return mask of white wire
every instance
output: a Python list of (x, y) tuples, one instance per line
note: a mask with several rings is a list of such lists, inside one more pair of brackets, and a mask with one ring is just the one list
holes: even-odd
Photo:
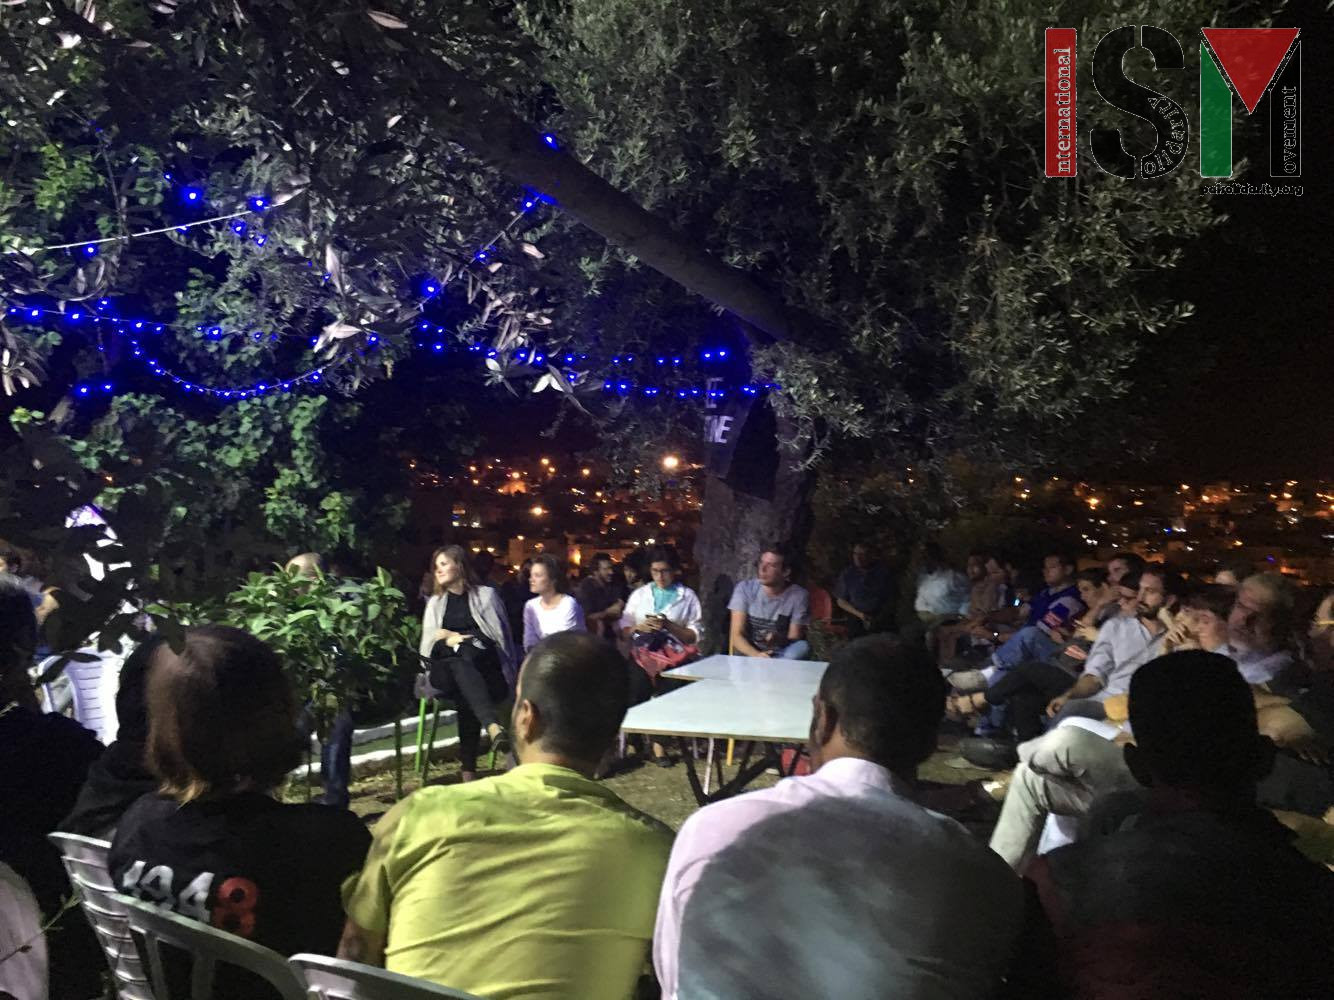
[(108, 237), (86, 241), (15, 249), (6, 251), (6, 255), (23, 254), (32, 254), (50, 251), (83, 247), (125, 241), (136, 238), (186, 230), (194, 227), (228, 220), (247, 215), (254, 214), (255, 210), (248, 209), (197, 221), (128, 234)]

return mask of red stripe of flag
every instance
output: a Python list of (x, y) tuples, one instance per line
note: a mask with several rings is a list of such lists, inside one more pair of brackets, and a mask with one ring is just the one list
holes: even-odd
[(1045, 123), (1045, 171), (1047, 177), (1073, 177), (1076, 173), (1076, 30), (1072, 28), (1047, 28), (1045, 35), (1045, 78), (1044, 101)]

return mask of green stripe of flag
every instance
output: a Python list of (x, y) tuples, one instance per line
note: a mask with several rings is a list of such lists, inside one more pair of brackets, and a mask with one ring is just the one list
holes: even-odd
[(1230, 177), (1232, 173), (1232, 141), (1231, 92), (1206, 45), (1201, 41), (1200, 76), (1200, 101), (1201, 173), (1202, 177)]

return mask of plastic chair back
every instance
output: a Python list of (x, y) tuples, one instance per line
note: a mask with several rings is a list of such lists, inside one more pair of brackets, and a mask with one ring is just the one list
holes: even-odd
[(809, 608), (811, 620), (824, 622), (833, 619), (833, 604), (832, 597), (829, 591), (820, 587), (813, 586), (808, 589), (809, 597)]
[(105, 841), (76, 834), (54, 833), (47, 838), (58, 848), (72, 885), (80, 895), (80, 904), (102, 947), (115, 983), (117, 994), (122, 1000), (155, 1000), (127, 925), (125, 909), (119, 902), (108, 871), (106, 858), (110, 845)]
[[(116, 652), (100, 651), (93, 647), (85, 647), (77, 651), (81, 654), (95, 656), (94, 660), (83, 662), (67, 660), (63, 672), (68, 681), (74, 717), (80, 724), (94, 732), (102, 743), (108, 745), (115, 740), (118, 724), (115, 701), (120, 672), (125, 658)], [(55, 694), (52, 684), (43, 686), (49, 712), (55, 707)], [(42, 661), (38, 672), (43, 672), (62, 656), (51, 656)]]
[(445, 997), (454, 1000), (479, 1000), (474, 995), (450, 989), (422, 980), (354, 962), (312, 954), (299, 954), (291, 957), (290, 962), (306, 982), (308, 1000), (438, 1000)]
[[(121, 894), (116, 898), (126, 910), (129, 928), (147, 972), (155, 1000), (214, 1000), (215, 975), (219, 965), (231, 965), (247, 970), (268, 982), (284, 1000), (306, 1000), (305, 986), (298, 972), (278, 953), (242, 938), (127, 896)], [(191, 959), (190, 987), (187, 994), (172, 994), (162, 948), (164, 944), (187, 953)]]
[(92, 730), (103, 744), (108, 745), (115, 740), (118, 727), (118, 719), (115, 706), (115, 695), (123, 659), (116, 654), (101, 652), (97, 661), (68, 663), (65, 674), (70, 679), (75, 719), (86, 728)]

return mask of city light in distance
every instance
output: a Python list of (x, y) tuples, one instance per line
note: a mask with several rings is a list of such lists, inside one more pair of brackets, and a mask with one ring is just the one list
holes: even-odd
[(668, 454), (663, 457), (662, 462), (663, 469), (667, 471), (674, 471), (679, 467), (680, 463), (679, 457), (673, 454)]
[(535, 505), (530, 511), (533, 516), (540, 517), (544, 515), (547, 511), (540, 505)]

